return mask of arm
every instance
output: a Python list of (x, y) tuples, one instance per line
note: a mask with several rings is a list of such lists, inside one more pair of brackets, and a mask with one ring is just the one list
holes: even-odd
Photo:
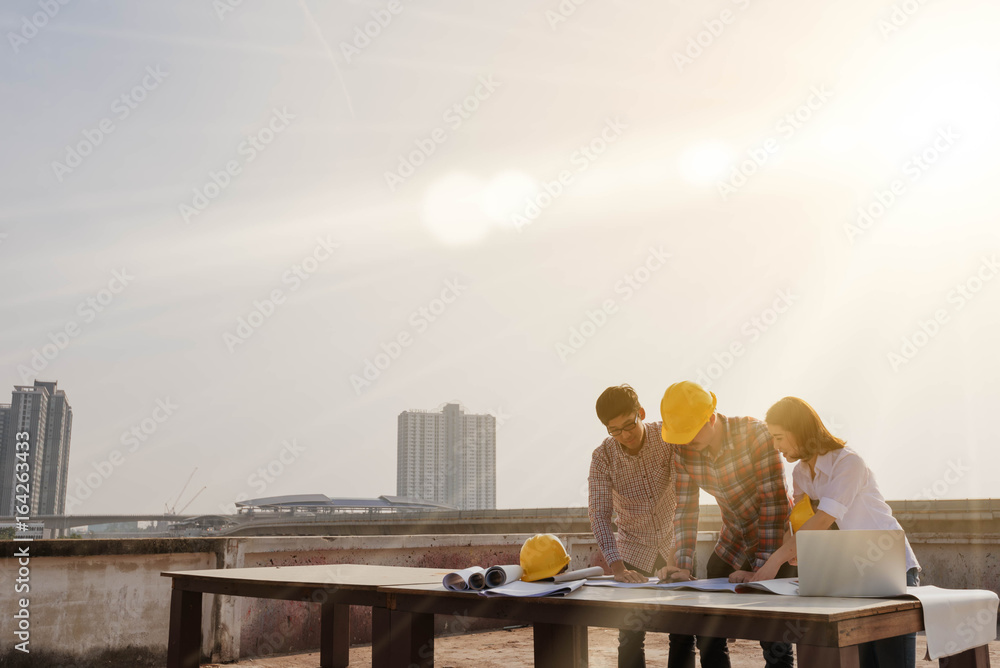
[(822, 489), (816, 490), (819, 501), (818, 510), (829, 514), (837, 520), (842, 519), (868, 481), (869, 471), (867, 466), (860, 456), (854, 453), (844, 453), (835, 463), (829, 480)]
[(675, 555), (671, 554), (666, 565), (656, 571), (655, 576), (662, 582), (667, 582), (686, 581), (696, 579), (691, 576), (690, 569), (681, 568), (677, 567), (675, 560)]
[(622, 564), (622, 558), (618, 550), (616, 541), (611, 528), (611, 522), (613, 511), (612, 483), (609, 463), (603, 451), (599, 448), (593, 455), (588, 481), (588, 512), (593, 533), (606, 562), (614, 570), (614, 564)]
[(612, 480), (609, 464), (603, 452), (599, 449), (594, 453), (589, 476), (588, 509), (592, 530), (604, 557), (616, 580), (622, 582), (647, 582), (646, 577), (634, 571), (626, 569), (611, 528), (611, 520), (613, 511)]
[(626, 568), (624, 562), (620, 560), (609, 565), (613, 573), (615, 580), (619, 582), (646, 583), (649, 579), (640, 573)]
[(699, 517), (699, 489), (681, 463), (680, 458), (675, 456), (677, 504), (674, 519), (675, 543), (675, 566), (690, 573), (694, 567), (694, 559), (697, 537), (697, 529)]
[[(774, 579), (781, 566), (790, 560), (795, 559), (797, 554), (794, 534), (786, 531), (782, 545), (772, 553), (765, 563), (747, 581), (754, 581)], [(812, 530), (826, 530), (836, 521), (834, 517), (822, 511), (818, 512), (803, 524), (799, 531)]]
[(764, 430), (763, 434), (758, 431), (754, 455), (754, 472), (758, 485), (760, 500), (758, 526), (758, 545), (753, 566), (755, 570), (761, 568), (777, 550), (781, 549), (791, 505), (785, 483), (784, 469), (780, 454), (773, 446), (773, 438)]

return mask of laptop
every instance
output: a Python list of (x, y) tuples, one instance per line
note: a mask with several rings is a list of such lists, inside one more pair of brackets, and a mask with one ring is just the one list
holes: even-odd
[(808, 530), (795, 533), (798, 564), (799, 596), (850, 597), (894, 597), (906, 594), (906, 567), (905, 534), (903, 530)]

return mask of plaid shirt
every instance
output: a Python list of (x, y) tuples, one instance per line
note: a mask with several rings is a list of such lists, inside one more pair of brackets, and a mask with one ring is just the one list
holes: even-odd
[[(673, 547), (673, 520), (676, 509), (675, 482), (675, 446), (662, 442), (660, 422), (643, 423), (646, 438), (638, 455), (629, 454), (614, 438), (608, 438), (594, 451), (589, 476), (589, 493), (588, 506), (592, 529), (607, 564), (621, 560), (638, 569), (651, 573), (658, 554), (669, 563)], [(618, 538), (617, 543), (611, 528), (612, 512), (617, 515)]]
[(723, 445), (718, 457), (713, 460), (707, 451), (699, 452), (683, 446), (677, 446), (677, 511), (674, 519), (678, 532), (677, 567), (693, 569), (699, 514), (699, 487), (713, 495), (721, 509), (723, 528), (714, 552), (736, 569), (741, 569), (747, 560), (756, 571), (781, 544), (791, 505), (785, 484), (783, 464), (764, 422), (749, 417), (729, 418), (717, 413), (717, 418), (723, 429)]

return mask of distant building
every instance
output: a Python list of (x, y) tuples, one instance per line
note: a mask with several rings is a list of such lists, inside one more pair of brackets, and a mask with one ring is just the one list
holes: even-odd
[(342, 516), (359, 514), (376, 515), (391, 515), (404, 512), (421, 511), (458, 510), (454, 507), (414, 499), (383, 495), (375, 499), (345, 498), (332, 498), (322, 494), (295, 494), (244, 500), (235, 504), (239, 514), (294, 514)]
[(72, 418), (72, 410), (68, 403), (64, 391), (57, 389), (57, 382), (36, 381), (33, 386), (14, 386), (10, 405), (0, 405), (0, 516), (13, 516), (17, 492), (15, 476), (19, 460), (16, 456), (16, 433), (27, 432), (29, 446), (27, 462), (30, 468), (29, 489), (30, 516), (63, 514), (65, 510)]
[(494, 416), (487, 414), (466, 414), (459, 404), (446, 404), (440, 412), (412, 410), (402, 412), (398, 417), (397, 442), (397, 495), (452, 506), (464, 510), (496, 508), (496, 421)]

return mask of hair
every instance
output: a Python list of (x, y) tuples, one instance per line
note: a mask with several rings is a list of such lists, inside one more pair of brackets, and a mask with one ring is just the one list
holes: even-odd
[(638, 413), (640, 406), (637, 394), (632, 387), (626, 384), (609, 387), (601, 394), (596, 403), (596, 411), (599, 418), (605, 426), (612, 420), (620, 416), (634, 412)]
[(791, 433), (797, 443), (802, 460), (806, 460), (844, 447), (847, 441), (832, 435), (826, 427), (813, 407), (798, 397), (785, 397), (774, 404), (767, 412), (765, 419), (767, 424), (778, 426)]

